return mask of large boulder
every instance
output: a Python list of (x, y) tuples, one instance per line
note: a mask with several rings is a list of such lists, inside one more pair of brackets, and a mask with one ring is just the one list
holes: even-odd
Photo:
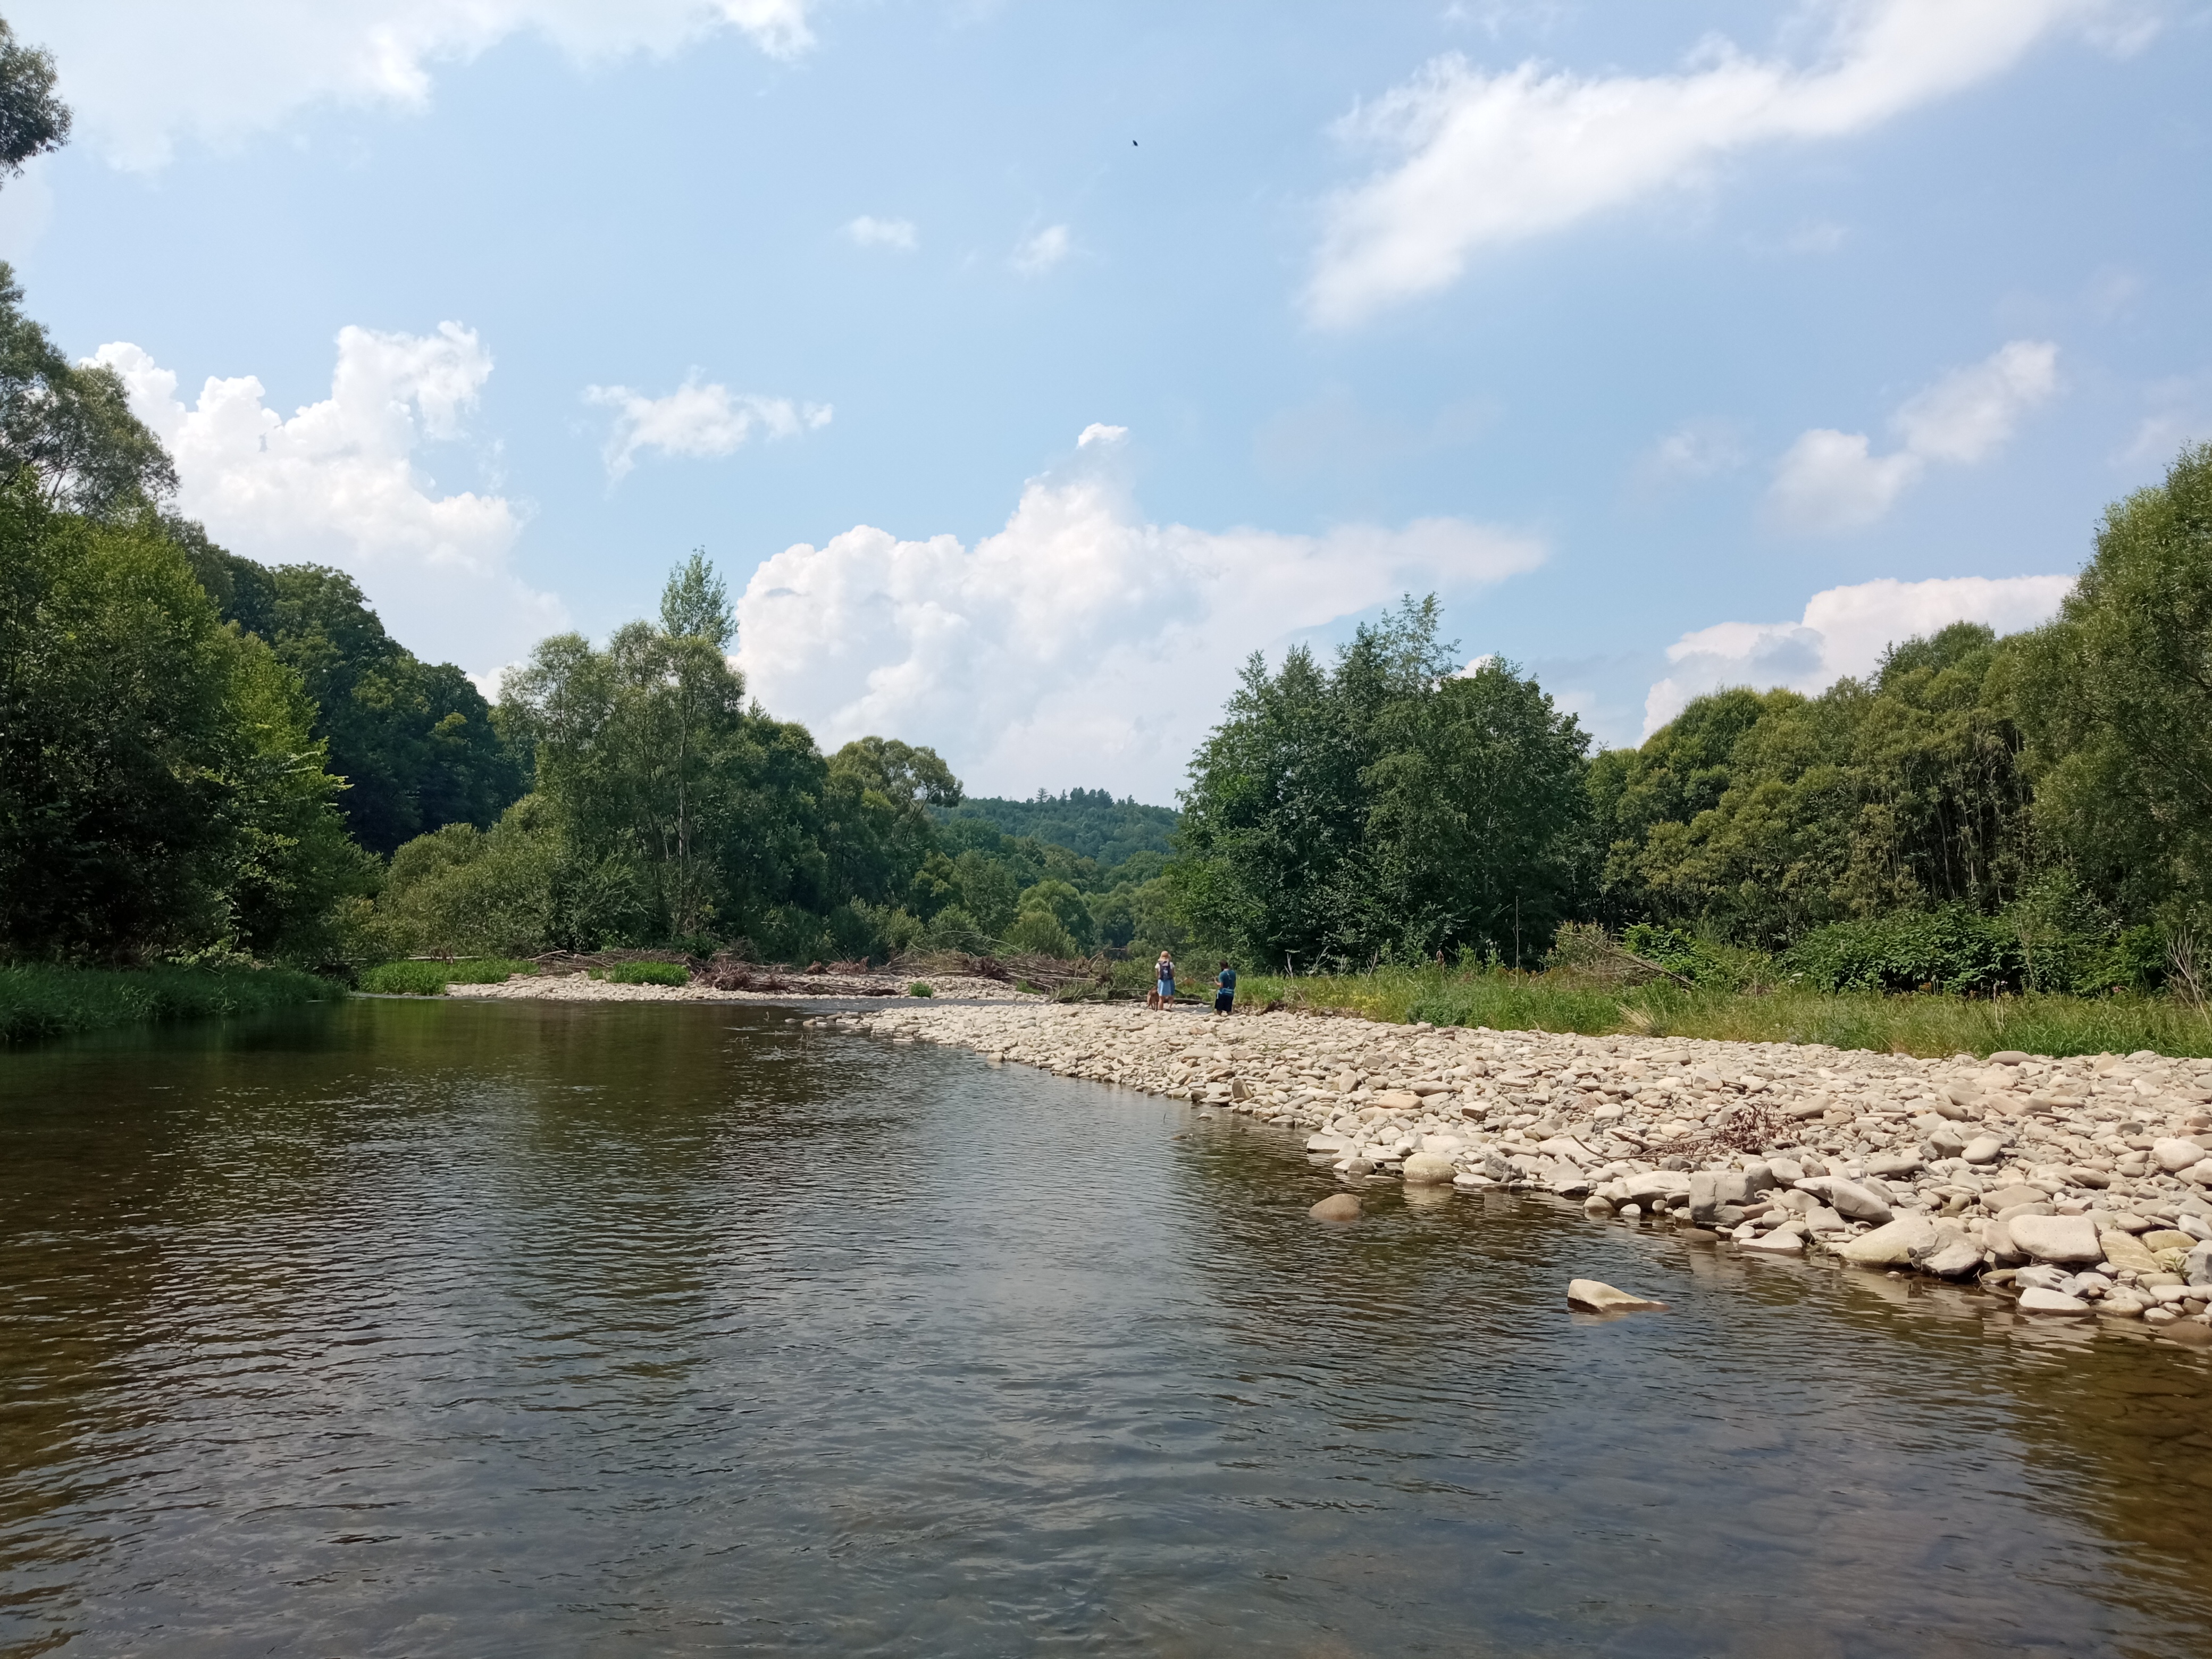
[(1702, 1225), (1713, 1225), (1717, 1219), (1723, 1202), (1718, 1194), (1718, 1177), (1711, 1172), (1700, 1172), (1691, 1175), (1687, 1197), (1692, 1220)]
[(2017, 1215), (2005, 1223), (2013, 1242), (2021, 1251), (2039, 1261), (2060, 1263), (2087, 1263), (2103, 1260), (2103, 1246), (2094, 1221), (2087, 1216), (2046, 1216)]
[(1879, 1267), (1900, 1267), (1912, 1265), (1916, 1249), (1933, 1249), (1937, 1243), (1937, 1231), (1932, 1221), (1923, 1214), (1913, 1212), (1898, 1218), (1835, 1247), (1836, 1255), (1860, 1265)]
[(1977, 1273), (1984, 1264), (1983, 1249), (1971, 1238), (1955, 1229), (1938, 1226), (1933, 1244), (1913, 1254), (1913, 1264), (1923, 1272), (1946, 1278), (1960, 1278)]
[(1409, 1185), (1447, 1184), (1452, 1182), (1456, 1171), (1453, 1159), (1445, 1154), (1418, 1151), (1407, 1157), (1402, 1164), (1401, 1178)]
[(1325, 1198), (1310, 1206), (1309, 1213), (1314, 1218), (1328, 1222), (1346, 1223), (1358, 1220), (1362, 1213), (1361, 1201), (1356, 1195), (1346, 1193), (1339, 1193)]
[(1863, 1185), (1837, 1176), (1813, 1178), (1798, 1183), (1799, 1188), (1814, 1192), (1844, 1217), (1878, 1224), (1888, 1223), (1893, 1212), (1887, 1200)]

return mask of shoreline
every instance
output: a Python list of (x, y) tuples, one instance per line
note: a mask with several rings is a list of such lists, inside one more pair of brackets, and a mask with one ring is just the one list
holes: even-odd
[(1108, 1005), (909, 1005), (822, 1014), (805, 1024), (908, 1042), (935, 1042), (1065, 1076), (1119, 1085), (1305, 1134), (1308, 1152), (1348, 1191), (1388, 1178), (1448, 1190), (1538, 1192), (1576, 1201), (1598, 1223), (1663, 1222), (1741, 1255), (1831, 1257), (1875, 1270), (1975, 1285), (2011, 1298), (2015, 1311), (2057, 1322), (2114, 1322), (2194, 1346), (2212, 1342), (2212, 1062), (2148, 1054), (2063, 1060), (2020, 1054), (1932, 1060), (1811, 1045), (1438, 1028), (1285, 1012), (1218, 1018)]

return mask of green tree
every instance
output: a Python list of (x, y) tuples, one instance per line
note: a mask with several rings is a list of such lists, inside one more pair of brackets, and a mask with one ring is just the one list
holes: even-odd
[[(42, 325), (21, 313), (22, 293), (11, 267), (0, 261), (0, 476), (23, 479), (47, 507), (109, 520), (128, 519), (174, 494), (174, 467), (155, 436), (131, 414), (124, 383), (112, 368), (76, 366), (52, 341)], [(0, 73), (4, 73), (4, 52), (0, 51)]]
[(185, 557), (149, 510), (123, 522), (55, 510), (34, 480), (21, 473), (0, 495), (0, 946), (11, 955), (128, 960), (221, 949), (307, 956), (326, 947), (332, 907), (374, 884), (374, 869), (345, 837), (330, 802), (338, 787), (307, 728), (310, 708), (296, 679), (257, 641), (223, 627)]
[(56, 69), (50, 52), (20, 43), (5, 21), (0, 19), (0, 172), (19, 176), (27, 160), (58, 149), (67, 141), (71, 125), (71, 113), (56, 94)]
[(2212, 918), (2212, 444), (2184, 449), (2160, 486), (2140, 491), (2110, 508), (2097, 537), (2095, 553), (2055, 621), (2023, 641), (2014, 691), (2037, 787), (2036, 819), (2093, 887), (2130, 915), (2203, 927)]

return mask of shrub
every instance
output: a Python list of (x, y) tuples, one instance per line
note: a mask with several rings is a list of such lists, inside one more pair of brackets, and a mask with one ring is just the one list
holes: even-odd
[(908, 988), (909, 995), (919, 998), (930, 998), (934, 996), (934, 988), (927, 981), (917, 981), (911, 983)]
[(27, 964), (0, 967), (0, 1042), (25, 1041), (132, 1023), (248, 1014), (343, 997), (343, 986), (308, 974), (284, 969), (158, 967), (117, 969)]
[(602, 969), (592, 969), (592, 976), (613, 984), (680, 987), (689, 983), (690, 970), (681, 964), (653, 961), (638, 961), (616, 964)]

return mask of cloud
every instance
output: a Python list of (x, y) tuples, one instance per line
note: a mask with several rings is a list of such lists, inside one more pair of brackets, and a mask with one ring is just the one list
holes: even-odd
[(918, 247), (918, 230), (913, 221), (903, 219), (880, 219), (864, 215), (852, 220), (843, 228), (845, 235), (857, 246), (863, 247), (889, 247), (902, 252), (913, 252)]
[(165, 441), (178, 463), (180, 507), (230, 550), (266, 563), (319, 562), (337, 565), (356, 576), (393, 635), (425, 656), (482, 665), (512, 659), (565, 619), (559, 600), (526, 587), (509, 565), (521, 518), (500, 494), (443, 493), (418, 463), (424, 443), (457, 441), (493, 365), (476, 333), (448, 321), (429, 336), (381, 333), (350, 325), (338, 332), (331, 397), (283, 417), (265, 405), (263, 384), (255, 377), (208, 378), (191, 408), (177, 397), (178, 376), (133, 343), (110, 343), (94, 355), (123, 375), (134, 411)]
[(1640, 460), (1636, 470), (1641, 482), (1655, 485), (1681, 480), (1701, 481), (1741, 469), (1748, 460), (1740, 433), (1732, 424), (1714, 419), (1688, 422), (1661, 438)]
[(818, 546), (798, 544), (763, 562), (738, 602), (738, 657), (755, 695), (781, 716), (805, 720), (827, 747), (872, 732), (936, 746), (974, 790), (1021, 794), (1080, 780), (1159, 802), (1178, 787), (1188, 757), (1217, 720), (1244, 655), (1415, 591), (1463, 592), (1536, 567), (1546, 550), (1533, 537), (1452, 519), (1419, 520), (1400, 528), (1348, 525), (1315, 537), (1244, 528), (1212, 532), (1146, 520), (1123, 480), (1126, 436), (1118, 428), (1093, 425), (1066, 465), (1027, 483), (1005, 528), (968, 546), (949, 535), (911, 541), (861, 525)]
[(1690, 64), (1676, 75), (1582, 76), (1526, 63), (1506, 73), (1485, 74), (1456, 53), (1433, 59), (1410, 81), (1346, 115), (1334, 128), (1341, 140), (1384, 154), (1382, 169), (1330, 200), (1304, 306), (1321, 325), (1353, 325), (1382, 307), (1449, 286), (1475, 253), (1551, 234), (1644, 196), (1706, 180), (1720, 159), (1755, 145), (1844, 137), (2004, 71), (2057, 24), (2104, 15), (2104, 0), (1830, 0), (1819, 9), (1835, 21), (1812, 66), (1747, 56), (1723, 40), (1702, 42)]
[(1868, 435), (1820, 428), (1803, 432), (1779, 461), (1769, 495), (1770, 512), (1780, 526), (1803, 533), (1832, 533), (1862, 528), (1882, 518), (1931, 462), (1965, 465), (1983, 462), (2008, 441), (2023, 415), (2048, 399), (2056, 390), (2057, 346), (2050, 342), (2014, 341), (1980, 363), (1954, 371), (1904, 403), (1892, 418), (1903, 446), (1888, 455), (1875, 455)]
[(1644, 730), (1646, 737), (1675, 717), (1692, 697), (1729, 686), (1784, 687), (1810, 694), (1845, 676), (1863, 677), (1875, 671), (1886, 647), (1962, 620), (1983, 623), (2003, 634), (2037, 625), (2053, 615), (2075, 580), (2068, 575), (2026, 575), (2009, 578), (1951, 578), (1906, 582), (1888, 578), (1816, 592), (1798, 623), (1723, 623), (1685, 635), (1667, 650), (1672, 672), (1651, 687), (1646, 699)]
[(472, 59), (514, 33), (538, 33), (582, 64), (641, 52), (667, 56), (720, 29), (736, 29), (772, 57), (791, 58), (812, 44), (807, 17), (817, 0), (223, 0), (216, 5), (144, 4), (134, 0), (15, 0), (8, 13), (20, 36), (53, 49), (61, 70), (61, 90), (77, 114), (80, 133), (117, 164), (140, 169), (166, 164), (180, 137), (221, 143), (277, 127), (299, 110), (319, 103), (418, 109), (428, 103), (436, 67)]
[(1023, 241), (1017, 248), (1012, 258), (1013, 268), (1021, 275), (1032, 277), (1043, 275), (1064, 261), (1072, 251), (1072, 240), (1067, 225), (1056, 224), (1045, 228)]
[(702, 382), (696, 369), (676, 391), (655, 399), (622, 386), (586, 387), (584, 400), (617, 410), (604, 455), (611, 479), (620, 480), (632, 471), (640, 451), (656, 448), (670, 455), (710, 458), (729, 455), (749, 441), (757, 429), (770, 439), (791, 437), (830, 424), (835, 412), (830, 404), (797, 404), (787, 398), (732, 393), (722, 384)]

